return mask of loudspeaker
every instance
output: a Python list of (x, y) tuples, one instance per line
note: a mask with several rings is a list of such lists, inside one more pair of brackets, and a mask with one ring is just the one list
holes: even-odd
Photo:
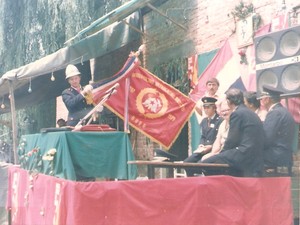
[(262, 91), (263, 85), (268, 85), (273, 87), (284, 93), (283, 96), (293, 96), (300, 95), (300, 26), (297, 26), (260, 36), (254, 38), (256, 59), (256, 75), (257, 91), (259, 95)]

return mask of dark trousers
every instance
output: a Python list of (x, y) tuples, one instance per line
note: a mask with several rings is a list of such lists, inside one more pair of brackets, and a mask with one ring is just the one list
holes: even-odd
[[(203, 154), (199, 153), (193, 153), (193, 154), (184, 160), (184, 162), (190, 163), (194, 163), (201, 162), (201, 157), (202, 159)], [(194, 176), (200, 174), (202, 174), (202, 170), (197, 168), (186, 168), (185, 170), (188, 177)]]
[[(261, 171), (252, 171), (242, 170), (238, 168), (236, 168), (229, 162), (219, 155), (215, 155), (215, 156), (210, 157), (202, 161), (202, 163), (208, 163), (225, 164), (229, 164), (230, 166), (230, 168), (228, 172), (226, 173), (229, 175), (239, 177), (261, 177), (262, 175)], [(208, 176), (209, 175), (220, 175), (225, 173), (223, 172), (222, 174), (222, 171), (218, 170), (219, 171), (207, 169), (204, 172), (203, 170), (203, 174)]]

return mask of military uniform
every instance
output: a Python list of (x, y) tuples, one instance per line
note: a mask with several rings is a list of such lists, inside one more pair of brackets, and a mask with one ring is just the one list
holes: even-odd
[(69, 88), (63, 91), (62, 96), (63, 101), (69, 112), (68, 115), (67, 126), (75, 126), (86, 114), (92, 110), (93, 106), (86, 103), (86, 101), (83, 95), (82, 95), (76, 90), (72, 87)]
[(293, 163), (292, 155), (293, 141), (295, 129), (295, 123), (292, 116), (286, 108), (281, 105), (281, 103), (277, 103), (279, 104), (274, 105), (268, 113), (264, 122), (265, 139), (264, 160), (266, 166), (286, 166), (290, 167)]
[(266, 166), (283, 166), (292, 167), (293, 163), (292, 153), (294, 133), (296, 132), (295, 126), (295, 122), (290, 112), (279, 102), (280, 95), (284, 93), (277, 90), (278, 89), (268, 86), (263, 86), (263, 92), (260, 98), (267, 97), (278, 99), (275, 101), (273, 101), (273, 105), (271, 105), (266, 116), (264, 123), (265, 140), (264, 153), (264, 162)]
[[(201, 121), (199, 130), (200, 129), (201, 130), (200, 145), (213, 145), (217, 135), (219, 127), (223, 120), (216, 112), (212, 117), (213, 118), (206, 117)], [(184, 162), (192, 162), (190, 163), (200, 162), (202, 157), (202, 156), (207, 153), (193, 153), (193, 154), (184, 160)], [(210, 97), (203, 97), (202, 100), (204, 106), (207, 105), (214, 105), (217, 100), (217, 99)], [(198, 172), (198, 170), (196, 169), (186, 169), (186, 172), (188, 176), (193, 176), (193, 174)]]

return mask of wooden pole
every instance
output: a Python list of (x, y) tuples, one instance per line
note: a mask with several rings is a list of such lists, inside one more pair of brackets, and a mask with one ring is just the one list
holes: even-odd
[(10, 102), (11, 109), (12, 125), (13, 143), (14, 162), (14, 164), (18, 164), (17, 149), (18, 142), (17, 137), (17, 125), (16, 116), (15, 103), (14, 92), (13, 85), (13, 81), (9, 80), (9, 84)]

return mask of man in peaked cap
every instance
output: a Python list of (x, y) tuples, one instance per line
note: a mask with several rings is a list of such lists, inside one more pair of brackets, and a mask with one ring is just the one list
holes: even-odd
[(65, 105), (69, 112), (67, 122), (67, 126), (76, 126), (79, 121), (93, 108), (92, 105), (88, 105), (84, 97), (87, 92), (92, 90), (92, 86), (91, 85), (87, 85), (84, 89), (82, 88), (80, 83), (81, 79), (81, 74), (77, 67), (71, 64), (69, 64), (66, 68), (65, 72), (66, 76), (65, 80), (66, 79), (70, 85), (70, 87), (63, 91), (62, 94), (62, 98)]
[[(193, 163), (197, 162), (201, 162), (201, 157), (211, 151), (213, 143), (214, 143), (220, 125), (223, 120), (218, 114), (217, 112), (215, 103), (217, 102), (217, 99), (212, 97), (203, 97), (201, 100), (203, 104), (203, 108), (205, 113), (207, 116), (201, 121), (200, 126), (201, 132), (200, 143), (198, 147), (191, 156), (184, 160), (184, 162), (189, 162)], [(187, 176), (192, 176), (199, 173), (200, 172), (196, 169), (186, 169)]]
[(264, 85), (263, 88), (263, 90), (258, 98), (259, 99), (261, 99), (267, 97), (272, 97), (273, 99), (276, 98), (276, 100), (280, 101), (280, 95), (284, 93), (282, 92), (276, 88), (268, 85)]
[(280, 95), (284, 93), (280, 91), (273, 87), (269, 86), (263, 86), (263, 91), (260, 97), (261, 103), (268, 111), (263, 125), (265, 134), (264, 158), (264, 162), (266, 166), (284, 166), (291, 167), (293, 163), (292, 152), (292, 148), (294, 133), (296, 130), (295, 122), (291, 114), (280, 102)]

